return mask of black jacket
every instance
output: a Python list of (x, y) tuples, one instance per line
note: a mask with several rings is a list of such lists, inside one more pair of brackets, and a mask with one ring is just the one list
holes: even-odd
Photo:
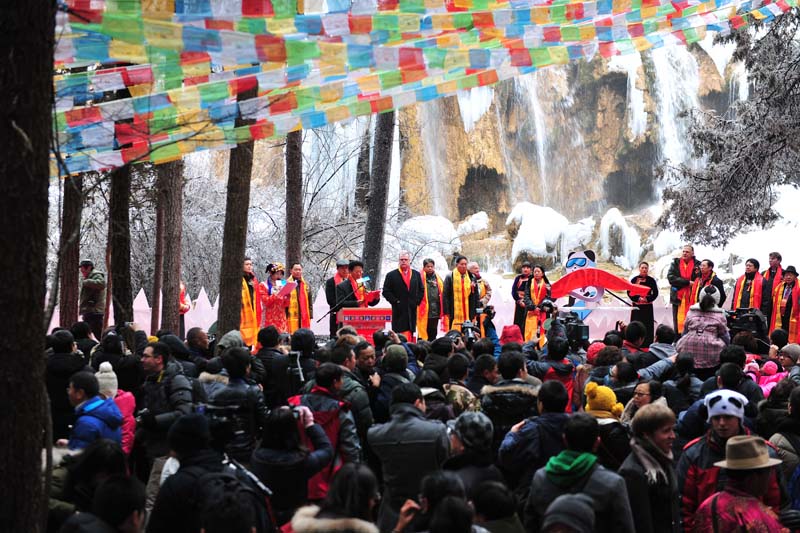
[(680, 264), (681, 258), (675, 258), (670, 265), (667, 276), (671, 288), (670, 295), (670, 304), (675, 305), (681, 304), (678, 295), (678, 291), (683, 288), (691, 285), (691, 283), (700, 275), (699, 271), (700, 261), (695, 258), (690, 259), (693, 263), (691, 279), (686, 279), (681, 277)]
[(518, 432), (506, 434), (499, 449), (498, 461), (508, 475), (517, 481), (518, 493), (526, 495), (534, 473), (540, 468), (544, 467), (549, 459), (564, 450), (563, 428), (570, 416), (565, 413), (555, 413), (545, 412), (537, 417), (529, 419)]
[(169, 448), (167, 442), (167, 433), (172, 424), (181, 416), (190, 413), (192, 408), (192, 386), (189, 380), (183, 375), (181, 366), (170, 359), (161, 374), (150, 375), (146, 378), (142, 388), (142, 401), (141, 408), (147, 408), (155, 417), (155, 426), (150, 428), (137, 428), (136, 440), (146, 446), (148, 457), (152, 458), (167, 455)]
[(630, 437), (626, 428), (618, 421), (614, 419), (602, 418), (604, 419), (598, 419), (600, 443), (596, 451), (599, 463), (611, 470), (617, 471), (621, 465), (630, 453)]
[[(453, 328), (454, 312), (454, 303), (453, 274), (452, 272), (445, 277), (443, 288), (443, 314), (448, 316), (450, 321), (448, 328)], [(465, 283), (469, 283), (473, 284), (473, 288), (470, 293), (467, 304), (469, 313), (468, 319), (474, 322), (476, 310), (478, 306), (478, 293), (474, 286), (476, 281), (474, 277), (470, 272), (465, 273)], [(457, 324), (460, 330), (461, 324)]]
[(429, 353), (426, 357), (423, 366), (424, 370), (431, 370), (437, 373), (441, 383), (449, 383), (449, 373), (447, 367), (449, 358), (435, 353)]
[(396, 523), (398, 512), (406, 499), (418, 497), (420, 480), (428, 474), (440, 469), (447, 456), (449, 449), (449, 441), (445, 424), (441, 422), (426, 420), (423, 413), (411, 404), (402, 403), (391, 406), (391, 421), (374, 426), (368, 430), (368, 444), (381, 462), (385, 487), (384, 495), (380, 507), (378, 524), (381, 531), (390, 530)]
[(471, 392), (477, 396), (480, 396), (481, 391), (484, 387), (492, 384), (482, 376), (478, 375), (474, 375), (467, 380), (465, 385)]
[(395, 373), (387, 373), (382, 375), (380, 385), (376, 393), (371, 399), (371, 409), (374, 422), (379, 423), (389, 422), (390, 417), (391, 392), (394, 388), (399, 385), (410, 381), (407, 376)]
[(382, 294), (392, 307), (392, 329), (399, 332), (408, 331), (415, 332), (417, 309), (424, 296), (424, 289), (419, 271), (411, 269), (410, 287), (407, 287), (398, 268), (387, 273), (384, 280)]
[(251, 461), (251, 469), (265, 485), (273, 491), (271, 502), (279, 524), (283, 524), (290, 519), (293, 512), (308, 500), (308, 480), (331, 463), (334, 451), (330, 442), (321, 426), (315, 424), (305, 430), (315, 450), (305, 454), (299, 450), (278, 450), (266, 448), (258, 448), (253, 453)]
[(77, 353), (58, 353), (49, 355), (46, 364), (46, 385), (50, 402), (53, 431), (53, 441), (63, 438), (68, 438), (70, 433), (70, 427), (75, 421), (74, 407), (70, 404), (67, 393), (67, 389), (69, 385), (69, 379), (74, 373), (84, 370), (94, 373), (93, 369), (87, 365), (83, 357)]
[(180, 458), (180, 467), (178, 471), (167, 479), (160, 488), (147, 527), (147, 533), (196, 533), (200, 530), (201, 510), (196, 508), (196, 501), (197, 480), (205, 474), (212, 472), (221, 472), (223, 468), (222, 455), (210, 449), (204, 449)]
[(514, 380), (501, 380), (495, 385), (486, 385), (481, 392), (481, 411), (491, 419), (494, 428), (492, 453), (494, 457), (504, 437), (513, 425), (527, 418), (537, 415), (538, 388), (525, 382)]
[(231, 378), (226, 386), (216, 391), (208, 400), (209, 407), (217, 409), (229, 419), (230, 429), (233, 433), (227, 442), (225, 448), (226, 453), (235, 460), (246, 463), (252, 453), (266, 423), (267, 411), (262, 392), (257, 386), (242, 379)]
[[(359, 303), (352, 286), (350, 278), (348, 277), (336, 286), (336, 300), (339, 304), (337, 309), (359, 307)], [(376, 306), (379, 302), (379, 298), (367, 304), (370, 306)]]
[(619, 469), (618, 473), (625, 480), (636, 532), (641, 533), (678, 533), (682, 530), (680, 523), (680, 495), (678, 490), (677, 477), (672, 462), (661, 455), (651, 452), (651, 456), (658, 461), (664, 471), (667, 475), (667, 479), (658, 479), (654, 482), (649, 482), (646, 475), (645, 470), (635, 453), (631, 452)]
[[(758, 405), (764, 398), (763, 392), (760, 386), (751, 379), (745, 377), (739, 384), (736, 390), (748, 399), (748, 403), (744, 409), (745, 416), (751, 418), (756, 418), (758, 411)], [(700, 398), (703, 398), (710, 393), (717, 389), (716, 376), (704, 381), (700, 391)]]
[(135, 341), (135, 348), (132, 354), (122, 355), (124, 354), (106, 353), (99, 347), (93, 352), (91, 359), (91, 364), (97, 373), (101, 363), (108, 360), (112, 365), (114, 371), (117, 376), (119, 389), (131, 392), (137, 395), (137, 404), (139, 399), (137, 392), (141, 386), (144, 379), (144, 373), (141, 363), (141, 355), (148, 342), (146, 334), (142, 331), (137, 331), (134, 333)]
[(443, 470), (451, 471), (460, 477), (464, 485), (466, 495), (468, 499), (472, 499), (474, 490), (484, 481), (497, 481), (505, 484), (504, 477), (498, 468), (494, 465), (491, 457), (489, 453), (466, 450), (462, 453), (451, 457), (446, 460), (442, 466)]

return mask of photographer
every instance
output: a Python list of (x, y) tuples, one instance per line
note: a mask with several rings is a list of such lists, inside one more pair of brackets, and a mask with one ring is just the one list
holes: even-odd
[[(267, 419), (260, 447), (253, 452), (251, 463), (252, 470), (262, 482), (273, 490), (273, 496), (271, 500), (278, 524), (282, 525), (290, 519), (294, 511), (308, 500), (308, 480), (331, 463), (334, 453), (333, 448), (322, 427), (315, 423), (314, 416), (307, 406), (299, 406), (295, 408), (281, 407), (271, 412)], [(304, 429), (306, 438), (311, 442), (314, 451), (309, 451), (304, 445), (298, 427), (298, 420)]]

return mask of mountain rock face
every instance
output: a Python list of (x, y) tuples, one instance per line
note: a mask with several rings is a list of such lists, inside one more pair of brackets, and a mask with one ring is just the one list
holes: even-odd
[[(697, 44), (676, 54), (660, 61), (649, 53), (606, 60), (601, 57), (548, 68), (497, 84), (487, 97), (485, 92), (476, 97), (468, 93), (406, 107), (399, 112), (401, 201), (410, 215), (437, 214), (456, 221), (482, 210), (489, 214), (492, 231), (500, 232), (513, 205), (525, 201), (548, 206), (572, 220), (601, 213), (614, 206), (626, 213), (635, 212), (657, 200), (656, 167), (675, 151), (675, 140), (687, 142), (680, 134), (687, 122), (680, 105), (686, 94), (666, 94), (670, 91), (687, 93), (704, 108), (723, 111), (729, 102), (729, 84), (719, 73), (713, 59)], [(691, 147), (683, 146), (682, 151), (689, 155)], [(675, 71), (663, 68), (665, 60)]]

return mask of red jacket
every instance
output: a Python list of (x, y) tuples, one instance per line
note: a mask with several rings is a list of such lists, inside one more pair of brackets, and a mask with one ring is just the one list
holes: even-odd
[[(720, 467), (714, 466), (714, 463), (725, 459), (725, 444), (719, 441), (710, 429), (706, 435), (690, 441), (684, 448), (677, 466), (678, 486), (681, 496), (681, 512), (684, 531), (692, 531), (695, 513), (703, 502), (715, 493), (723, 490), (726, 484), (726, 477)], [(761, 501), (774, 510), (776, 514), (780, 512), (782, 502), (789, 502), (781, 472), (778, 466), (772, 468), (769, 489)], [(767, 441), (770, 457), (779, 458), (772, 444)], [(745, 427), (744, 434), (750, 434)]]

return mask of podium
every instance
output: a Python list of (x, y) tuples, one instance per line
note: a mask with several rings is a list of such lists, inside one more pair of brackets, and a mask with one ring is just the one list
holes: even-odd
[(387, 322), (392, 322), (392, 312), (391, 308), (362, 308), (344, 308), (337, 312), (337, 323), (354, 327), (359, 335), (371, 342), (374, 332), (385, 328)]

